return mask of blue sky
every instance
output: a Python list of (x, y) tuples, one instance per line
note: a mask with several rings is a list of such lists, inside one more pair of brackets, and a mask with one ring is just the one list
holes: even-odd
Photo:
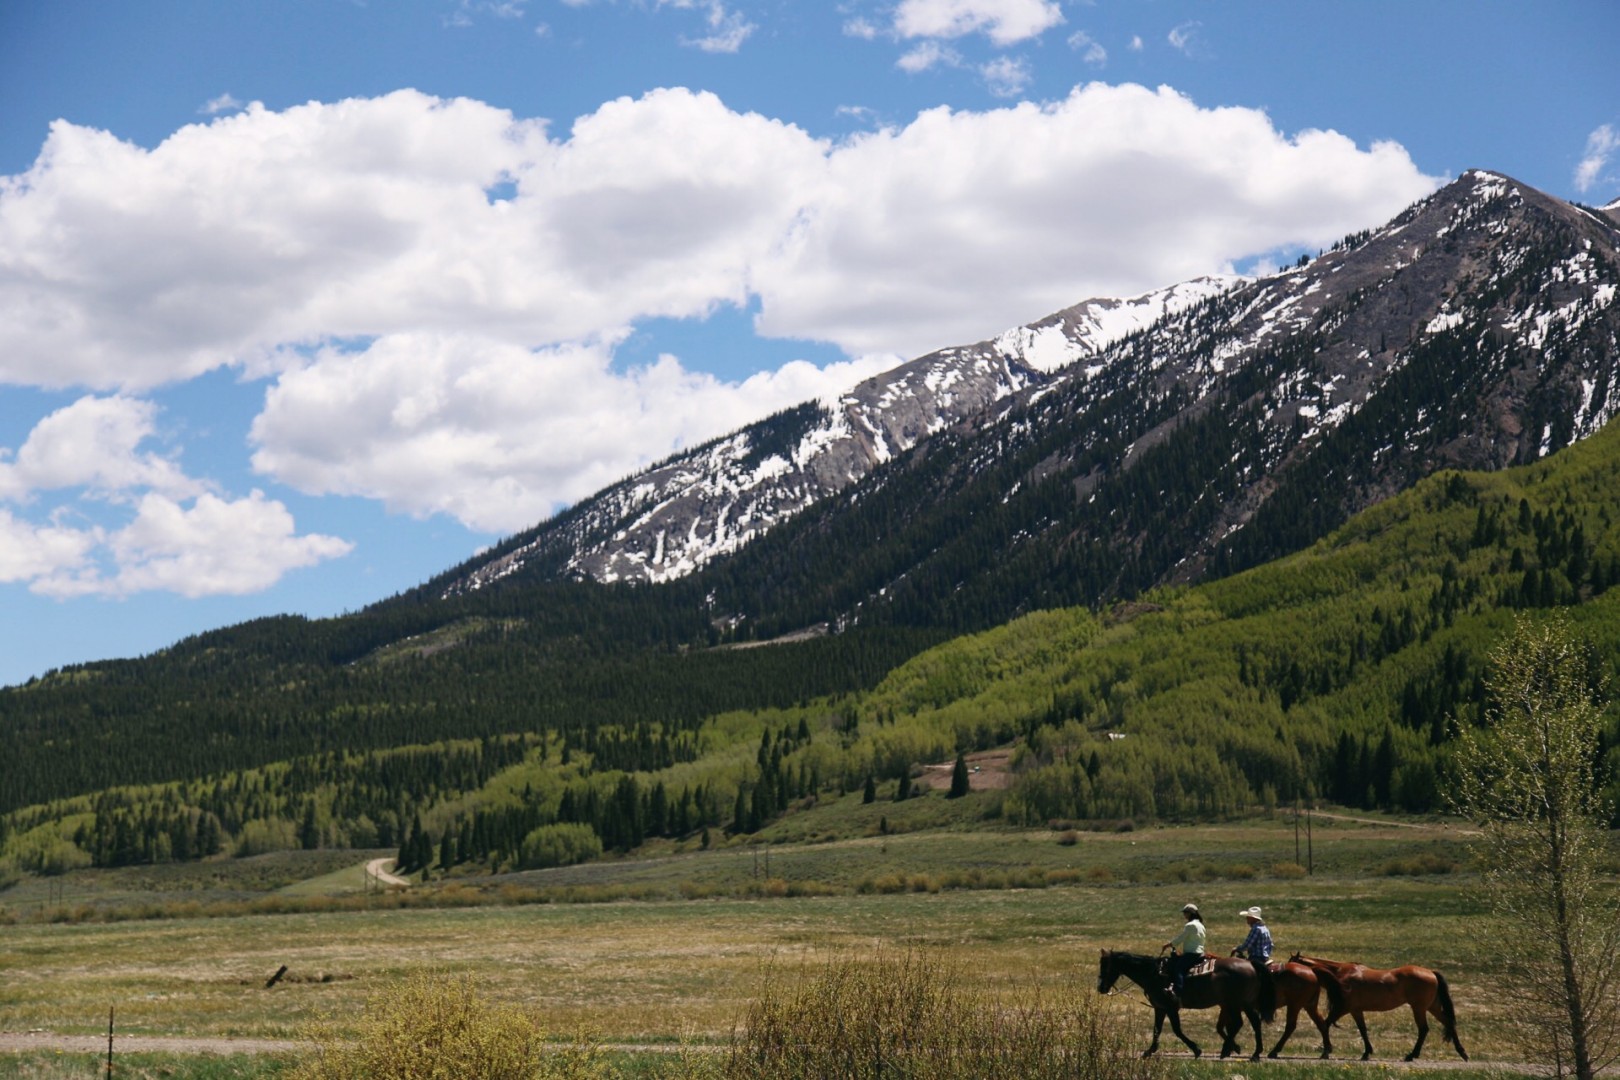
[(1603, 205), (1620, 195), (1620, 8), (1607, 0), (1545, 4), (1435, 1), (1344, 4), (1072, 0), (297, 0), (106, 3), (57, 0), (0, 9), (0, 605), (0, 685), (70, 663), (151, 652), (189, 634), (269, 613), (339, 614), (411, 586), (647, 462), (935, 347), (981, 339), (1093, 295), (1131, 295), (1203, 273), (1254, 271), (1382, 220), (1469, 167), (1491, 168), (1562, 197)]

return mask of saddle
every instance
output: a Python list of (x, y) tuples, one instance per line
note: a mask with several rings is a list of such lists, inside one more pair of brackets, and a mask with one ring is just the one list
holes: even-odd
[[(1186, 972), (1186, 978), (1192, 978), (1210, 974), (1216, 969), (1216, 957), (1206, 954), (1205, 958)], [(1164, 978), (1169, 979), (1170, 974), (1169, 962), (1167, 958), (1160, 958), (1159, 971)]]

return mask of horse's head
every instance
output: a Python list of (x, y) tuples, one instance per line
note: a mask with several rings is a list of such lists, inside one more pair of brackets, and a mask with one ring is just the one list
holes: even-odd
[(1121, 968), (1115, 955), (1111, 950), (1102, 949), (1100, 959), (1097, 992), (1101, 994), (1107, 994), (1111, 992), (1121, 973)]
[(1289, 958), (1288, 963), (1303, 964), (1305, 963), (1305, 959), (1302, 953), (1295, 951)]

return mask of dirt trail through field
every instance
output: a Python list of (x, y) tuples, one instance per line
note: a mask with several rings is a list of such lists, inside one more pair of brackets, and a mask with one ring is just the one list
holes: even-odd
[[(227, 1055), (286, 1053), (306, 1048), (306, 1044), (291, 1040), (122, 1035), (115, 1034), (113, 1044), (115, 1054), (158, 1053)], [(50, 1052), (105, 1053), (108, 1046), (107, 1035), (65, 1035), (40, 1031), (23, 1033), (0, 1033), (0, 1053)]]
[(1480, 836), (1480, 831), (1445, 823), (1405, 822), (1372, 818), (1315, 810), (1311, 812), (1315, 817), (1379, 827), (1386, 827), (1435, 832), (1443, 832), (1461, 836)]

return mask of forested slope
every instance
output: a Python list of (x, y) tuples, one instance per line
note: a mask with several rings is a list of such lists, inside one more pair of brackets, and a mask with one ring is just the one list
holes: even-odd
[[(1492, 473), (1445, 472), (1359, 515), (1305, 551), (1200, 587), (1160, 589), (1094, 614), (1083, 607), (1036, 613), (920, 653), (867, 690), (676, 722), (643, 712), (615, 723), (515, 727), (513, 735), (359, 754), (330, 751), (259, 769), (115, 792), (17, 811), (6, 820), (9, 860), (28, 869), (163, 859), (290, 846), (399, 844), (406, 863), (510, 869), (635, 848), (650, 839), (752, 834), (785, 814), (813, 813), (819, 800), (874, 784), (892, 799), (921, 763), (945, 762), (961, 752), (1006, 745), (1016, 749), (1013, 787), (985, 807), (1015, 825), (1086, 819), (1207, 819), (1309, 795), (1351, 806), (1423, 811), (1438, 808), (1454, 732), (1482, 715), (1486, 656), (1516, 616), (1562, 609), (1612, 663), (1620, 647), (1620, 429), (1612, 428), (1533, 465)], [(754, 653), (796, 657), (788, 647), (708, 654), (715, 663)], [(1612, 717), (1603, 777), (1614, 784)], [(375, 656), (378, 673), (410, 657)]]

